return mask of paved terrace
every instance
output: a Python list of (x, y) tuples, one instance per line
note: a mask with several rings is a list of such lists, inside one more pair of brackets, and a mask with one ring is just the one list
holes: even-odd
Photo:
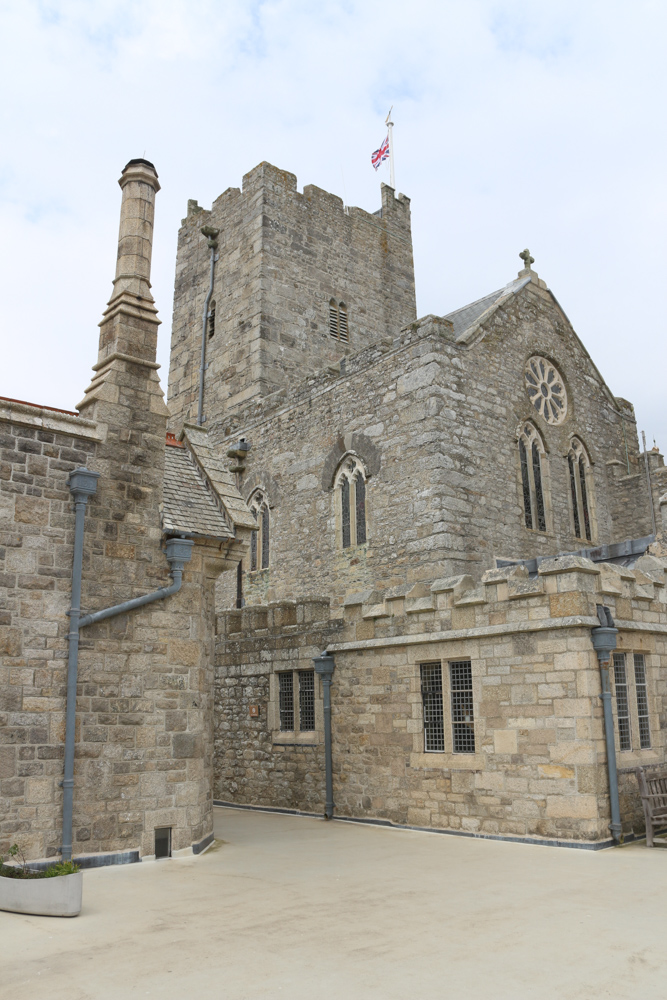
[(5, 1000), (132, 1000), (136, 998), (254, 1000), (338, 1000), (411, 998), (523, 998), (663, 1000), (667, 995), (666, 898), (667, 850), (637, 844), (601, 852), (535, 847), (227, 809), (216, 809), (216, 844), (202, 857), (88, 871), (84, 874), (84, 909), (78, 919), (42, 918), (0, 913), (0, 997)]

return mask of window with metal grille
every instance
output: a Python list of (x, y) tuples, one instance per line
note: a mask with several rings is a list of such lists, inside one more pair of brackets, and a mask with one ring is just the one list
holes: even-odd
[(424, 737), (424, 746), (425, 752), (444, 752), (444, 724), (442, 678), (441, 663), (420, 664), (421, 691), (423, 707)]
[(315, 708), (314, 685), (314, 671), (299, 671), (299, 701), (300, 731), (315, 731)]
[(280, 727), (281, 731), (294, 731), (294, 696), (293, 675), (291, 671), (278, 673), (279, 689), (279, 705)]
[(450, 671), (450, 686), (452, 711), (453, 753), (475, 753), (475, 747), (472, 676), (470, 661), (454, 661), (449, 663)]
[(346, 476), (342, 478), (341, 485), (341, 502), (342, 508), (341, 512), (342, 524), (342, 545), (344, 549), (350, 547), (351, 542), (350, 519), (350, 483)]
[(617, 716), (620, 751), (631, 751), (631, 729), (625, 657), (625, 653), (613, 653), (614, 682), (617, 711)]
[(519, 450), (521, 471), (523, 498), (525, 526), (531, 530), (533, 526), (532, 514), (531, 493), (526, 447), (523, 440), (519, 439)]
[(645, 665), (645, 659), (643, 654), (634, 654), (635, 693), (636, 694), (639, 732), (640, 738), (640, 745), (641, 749), (650, 748), (651, 744), (647, 687)]
[(544, 500), (542, 485), (540, 455), (536, 440), (533, 441), (532, 448), (533, 473), (535, 488), (535, 503), (537, 527), (539, 531), (546, 531), (546, 524)]
[(363, 544), (367, 541), (366, 530), (365, 489), (365, 481), (361, 472), (357, 472), (354, 480), (355, 490), (356, 520), (356, 541), (357, 545)]
[(261, 562), (262, 568), (267, 568), (269, 565), (269, 546), (270, 542), (269, 535), (270, 528), (269, 525), (269, 513), (268, 506), (265, 505), (262, 510), (261, 515), (262, 534), (261, 557)]

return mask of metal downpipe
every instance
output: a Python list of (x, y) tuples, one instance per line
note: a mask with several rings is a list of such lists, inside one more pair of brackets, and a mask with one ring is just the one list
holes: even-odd
[(322, 678), (323, 688), (324, 731), (325, 745), (325, 782), (326, 792), (324, 817), (327, 821), (332, 819), (334, 810), (332, 766), (331, 700), (330, 693), (332, 677), (335, 666), (334, 656), (325, 652), (321, 656), (313, 659), (315, 672)]
[(216, 253), (219, 230), (209, 226), (203, 226), (200, 231), (208, 240), (208, 245), (210, 249), (210, 279), (209, 288), (205, 302), (203, 316), (200, 363), (197, 425), (202, 426), (204, 421), (203, 410), (204, 384), (204, 375), (206, 367), (206, 347), (207, 327), (209, 315), (209, 307), (213, 292), (215, 263), (217, 259)]
[(614, 624), (610, 611), (606, 606), (598, 605), (597, 612), (601, 625), (591, 631), (592, 642), (598, 657), (601, 679), (605, 735), (610, 802), (611, 821), (609, 827), (616, 842), (622, 844), (623, 838), (618, 785), (618, 778), (611, 689), (609, 673), (611, 654), (617, 645), (616, 638), (618, 631)]
[(66, 721), (63, 790), (63, 812), (61, 853), (64, 861), (72, 860), (72, 832), (76, 703), (78, 667), (79, 627), (85, 512), (88, 498), (96, 493), (99, 474), (84, 468), (78, 468), (71, 473), (68, 482), (75, 504), (75, 529), (69, 629), (68, 638), (69, 642), (66, 705)]

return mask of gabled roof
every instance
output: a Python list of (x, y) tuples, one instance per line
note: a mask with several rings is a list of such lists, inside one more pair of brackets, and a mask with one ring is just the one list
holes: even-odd
[(234, 538), (234, 533), (189, 450), (181, 445), (168, 445), (165, 450), (165, 464), (162, 525), (164, 533), (180, 533), (202, 537), (223, 538)]
[(454, 338), (458, 341), (464, 341), (468, 340), (476, 328), (486, 319), (488, 314), (493, 311), (508, 297), (515, 294), (531, 281), (531, 277), (527, 276), (514, 280), (504, 287), (476, 301), (447, 314), (444, 318), (452, 322), (454, 329)]
[(241, 527), (256, 530), (257, 523), (237, 487), (235, 475), (228, 470), (224, 461), (214, 449), (209, 446), (207, 438), (207, 431), (202, 427), (186, 423), (182, 435), (187, 445), (191, 450), (202, 472), (219, 499), (233, 527)]

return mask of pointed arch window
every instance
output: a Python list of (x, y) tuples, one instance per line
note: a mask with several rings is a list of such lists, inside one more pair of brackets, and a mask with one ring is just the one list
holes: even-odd
[(344, 549), (365, 544), (367, 540), (366, 484), (367, 474), (359, 458), (353, 455), (347, 455), (340, 465), (334, 481), (334, 490), (337, 507), (337, 519), (340, 525), (340, 536), (341, 544)]
[(547, 509), (545, 483), (546, 477), (546, 457), (544, 445), (540, 436), (532, 423), (525, 423), (521, 428), (518, 438), (518, 444), (522, 501), (525, 527), (545, 533), (547, 529)]
[(578, 438), (573, 438), (567, 458), (568, 464), (569, 488), (573, 526), (576, 537), (592, 541), (594, 534), (594, 527), (592, 506), (594, 499), (591, 461), (583, 444)]
[(258, 525), (258, 529), (252, 532), (250, 542), (250, 572), (268, 568), (270, 559), (270, 522), (269, 503), (263, 490), (258, 489), (249, 497), (248, 504)]
[(347, 344), (349, 340), (348, 321), (347, 308), (343, 302), (338, 302), (332, 298), (329, 303), (329, 330), (331, 337), (343, 343)]

